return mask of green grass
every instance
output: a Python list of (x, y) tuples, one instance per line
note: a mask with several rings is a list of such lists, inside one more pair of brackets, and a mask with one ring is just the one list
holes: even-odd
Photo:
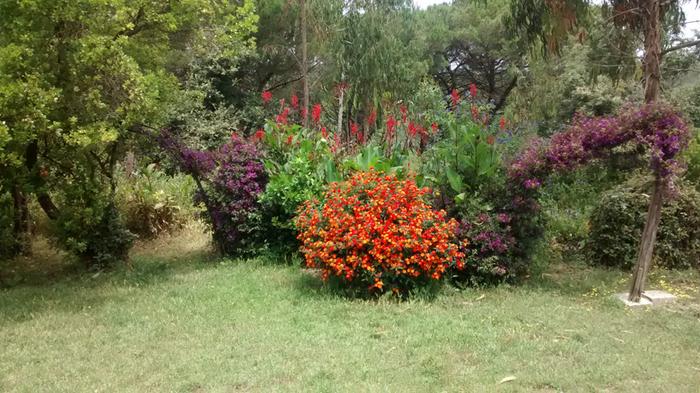
[[(141, 248), (133, 258), (133, 269), (97, 275), (67, 273), (47, 280), (14, 280), (10, 287), (0, 291), (0, 391), (217, 392), (246, 391), (380, 391), (405, 392), (482, 391), (523, 391), (700, 392), (700, 307), (697, 272), (653, 272), (651, 286), (667, 288), (683, 296), (673, 307), (638, 310), (625, 309), (609, 299), (611, 294), (627, 287), (628, 274), (614, 271), (558, 265), (518, 286), (459, 291), (446, 286), (435, 299), (417, 298), (403, 303), (387, 299), (371, 301), (346, 299), (323, 286), (313, 274), (294, 266), (276, 264), (265, 258), (235, 261), (215, 261), (187, 239), (178, 238)], [(516, 379), (498, 384), (509, 375)]]

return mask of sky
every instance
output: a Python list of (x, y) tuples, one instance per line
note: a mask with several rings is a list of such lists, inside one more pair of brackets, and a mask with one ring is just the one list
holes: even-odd
[[(686, 21), (690, 22), (695, 21), (698, 22), (687, 24), (684, 29), (684, 35), (689, 38), (694, 36), (693, 30), (700, 30), (700, 8), (696, 8), (694, 1), (683, 4), (684, 9), (686, 16)], [(425, 8), (431, 5), (449, 2), (449, 0), (413, 0), (415, 5), (420, 8)]]

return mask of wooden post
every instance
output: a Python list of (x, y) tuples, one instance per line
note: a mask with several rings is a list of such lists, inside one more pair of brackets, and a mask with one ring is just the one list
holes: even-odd
[[(643, 293), (648, 270), (651, 264), (655, 242), (661, 215), (661, 211), (666, 183), (657, 172), (655, 179), (649, 208), (646, 221), (639, 248), (637, 260), (634, 270), (631, 288), (628, 300), (638, 303)], [(658, 100), (660, 85), (660, 60), (661, 56), (660, 43), (660, 25), (661, 19), (660, 0), (646, 0), (643, 12), (645, 13), (644, 42), (645, 49), (644, 64), (645, 102), (650, 103)]]

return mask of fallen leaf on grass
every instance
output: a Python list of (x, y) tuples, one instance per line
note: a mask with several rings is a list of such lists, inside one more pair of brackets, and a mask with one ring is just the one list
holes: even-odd
[(497, 383), (500, 384), (501, 384), (513, 381), (517, 379), (517, 377), (513, 376), (508, 376), (502, 379), (502, 380)]

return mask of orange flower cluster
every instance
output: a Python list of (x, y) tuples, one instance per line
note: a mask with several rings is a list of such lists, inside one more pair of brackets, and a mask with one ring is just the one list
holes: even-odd
[(321, 269), (324, 280), (333, 276), (350, 286), (373, 293), (388, 291), (403, 294), (417, 285), (440, 279), (449, 267), (455, 265), (463, 257), (454, 241), (454, 235), (457, 224), (454, 220), (446, 221), (444, 211), (435, 211), (422, 199), (430, 190), (418, 188), (413, 180), (402, 180), (370, 171), (356, 173), (347, 182), (331, 184), (323, 202), (307, 201), (301, 209), (296, 221), (303, 252), (308, 267)]

